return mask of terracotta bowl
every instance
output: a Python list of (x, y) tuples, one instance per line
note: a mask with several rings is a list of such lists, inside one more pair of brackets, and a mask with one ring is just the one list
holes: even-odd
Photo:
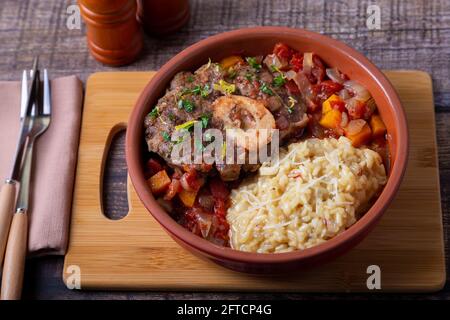
[[(163, 66), (144, 89), (137, 102), (129, 120), (126, 139), (126, 156), (130, 177), (140, 199), (152, 215), (175, 241), (194, 254), (204, 257), (228, 268), (251, 273), (275, 273), (296, 270), (329, 261), (358, 244), (375, 226), (395, 196), (399, 187), (406, 168), (408, 149), (408, 135), (406, 118), (398, 97), (393, 87), (379, 69), (360, 53), (340, 42), (325, 36), (305, 30), (275, 27), (258, 27), (237, 30), (216, 35), (196, 43), (179, 53)], [(247, 56), (269, 54), (276, 42), (284, 42), (293, 48), (302, 52), (309, 51), (315, 52), (330, 66), (336, 67), (353, 79), (363, 84), (370, 92), (374, 98), (387, 128), (390, 151), (392, 159), (389, 179), (382, 193), (367, 213), (345, 232), (324, 243), (309, 249), (289, 253), (269, 254), (246, 253), (215, 245), (193, 234), (175, 222), (155, 200), (144, 178), (143, 163), (145, 149), (143, 124), (145, 116), (164, 93), (171, 80), (177, 72), (184, 70), (194, 71), (211, 58), (214, 62), (233, 54), (242, 54)]]

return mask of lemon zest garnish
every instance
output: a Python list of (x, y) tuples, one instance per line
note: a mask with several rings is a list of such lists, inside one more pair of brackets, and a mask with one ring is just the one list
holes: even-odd
[(219, 91), (225, 94), (231, 94), (236, 90), (236, 86), (233, 84), (231, 84), (223, 80), (219, 80), (219, 83), (214, 84), (213, 86), (214, 90), (215, 90)]
[(176, 130), (187, 129), (189, 128), (197, 122), (197, 120), (192, 120), (188, 121), (182, 124), (176, 126), (175, 128)]

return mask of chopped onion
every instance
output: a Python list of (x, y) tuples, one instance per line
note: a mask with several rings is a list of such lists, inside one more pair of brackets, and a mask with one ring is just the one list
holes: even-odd
[(313, 53), (309, 52), (305, 52), (303, 58), (303, 72), (306, 74), (310, 74), (313, 67)]
[(366, 103), (367, 114), (365, 115), (367, 119), (368, 118), (374, 113), (376, 109), (376, 105), (375, 101), (372, 96)]
[(197, 222), (203, 237), (206, 238), (208, 235), (211, 228), (212, 222), (212, 214), (202, 212), (198, 212), (197, 215)]
[(314, 97), (313, 93), (312, 86), (304, 72), (297, 72), (296, 76), (293, 80), (297, 85), (306, 103), (307, 107), (312, 109), (314, 110), (317, 106), (317, 105), (314, 101)]
[(297, 73), (295, 71), (291, 70), (289, 70), (289, 71), (285, 73), (285, 75), (288, 80), (292, 80), (296, 77)]
[(198, 200), (200, 205), (204, 208), (208, 210), (212, 210), (214, 206), (214, 200), (213, 196), (209, 195), (208, 195), (203, 194), (199, 196)]
[(310, 99), (312, 96), (312, 89), (311, 84), (306, 76), (304, 72), (297, 72), (297, 73), (293, 80), (297, 85), (300, 91), (306, 99)]
[(341, 117), (341, 122), (340, 126), (343, 128), (346, 127), (349, 121), (348, 114), (346, 112), (342, 112)]
[(368, 100), (371, 97), (369, 91), (363, 86), (357, 82), (353, 80), (349, 80), (344, 83), (344, 87), (352, 93), (353, 93), (353, 97), (357, 100), (364, 102)]
[(346, 100), (350, 99), (351, 97), (351, 96), (347, 89), (344, 89), (340, 90), (338, 94), (341, 99), (345, 101)]
[(294, 78), (295, 79), (293, 79), (299, 88), (300, 91), (304, 94), (305, 94), (310, 91), (311, 91), (311, 85), (309, 81), (304, 72), (298, 72)]
[(189, 191), (195, 191), (189, 184), (186, 178), (186, 174), (183, 174), (180, 180), (181, 184), (181, 186), (182, 186), (184, 190)]
[(344, 80), (341, 75), (338, 69), (336, 68), (327, 68), (326, 71), (327, 76), (333, 81), (337, 83), (342, 84), (344, 83)]
[(263, 61), (269, 69), (270, 71), (273, 68), (279, 69), (287, 65), (287, 64), (285, 61), (284, 63), (280, 60), (276, 54), (269, 54), (271, 55), (267, 55), (265, 59)]
[(362, 119), (358, 119), (354, 120), (351, 120), (346, 128), (346, 132), (350, 135), (354, 135), (360, 132), (366, 123), (366, 121)]

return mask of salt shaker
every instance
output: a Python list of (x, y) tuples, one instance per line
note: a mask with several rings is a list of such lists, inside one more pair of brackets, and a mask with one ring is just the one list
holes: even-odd
[(136, 0), (78, 0), (82, 16), (87, 26), (87, 38), (89, 49), (94, 58), (105, 64), (116, 66), (128, 64), (134, 61), (142, 50), (143, 45), (143, 41), (141, 28), (136, 18), (137, 7)]
[(188, 22), (190, 16), (189, 1), (187, 0), (138, 0), (138, 12), (137, 16), (147, 34), (160, 36), (175, 32)]

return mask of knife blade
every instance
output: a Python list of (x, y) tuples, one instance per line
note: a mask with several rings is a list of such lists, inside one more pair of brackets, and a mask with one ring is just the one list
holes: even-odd
[(19, 140), (17, 145), (12, 168), (10, 175), (9, 182), (18, 181), (23, 158), (24, 151), (24, 147), (28, 133), (30, 122), (30, 116), (33, 108), (34, 100), (37, 85), (37, 77), (38, 57), (36, 57), (33, 62), (32, 77), (30, 88), (28, 91), (26, 102), (26, 106), (23, 117), (21, 121)]

